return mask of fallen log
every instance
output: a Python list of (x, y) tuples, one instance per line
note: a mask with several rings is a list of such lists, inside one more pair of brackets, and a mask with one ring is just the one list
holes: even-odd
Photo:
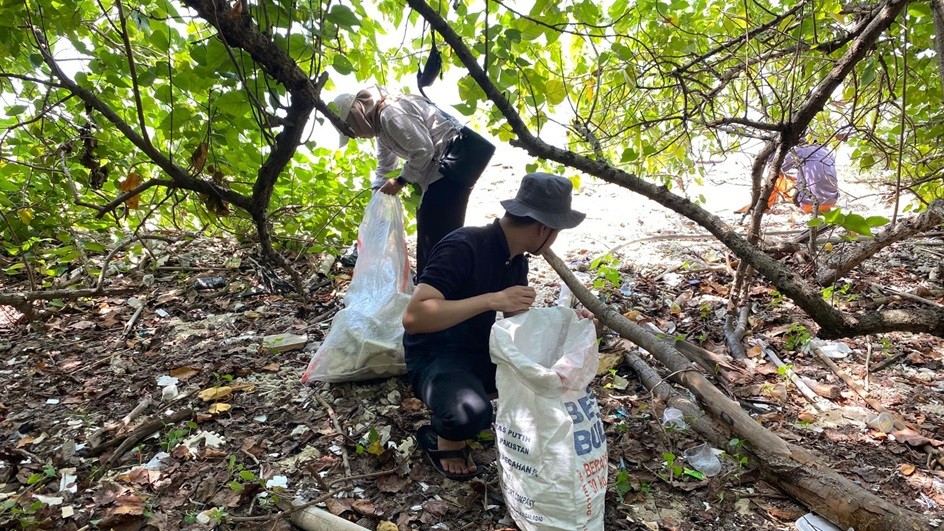
[(731, 431), (744, 441), (757, 459), (757, 464), (765, 480), (775, 485), (814, 512), (845, 528), (852, 527), (860, 531), (915, 531), (929, 529), (929, 520), (923, 516), (901, 508), (860, 487), (823, 464), (805, 449), (788, 443), (772, 432), (762, 427), (737, 404), (712, 385), (700, 372), (691, 370), (691, 363), (677, 351), (673, 345), (660, 339), (622, 316), (617, 310), (602, 302), (580, 283), (559, 257), (551, 251), (546, 251), (544, 257), (585, 307), (612, 330), (646, 350), (673, 372), (671, 379), (692, 391), (706, 411), (729, 427)]

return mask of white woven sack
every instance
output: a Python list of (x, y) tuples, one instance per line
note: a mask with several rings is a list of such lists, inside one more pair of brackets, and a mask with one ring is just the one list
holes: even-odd
[(595, 376), (599, 361), (594, 325), (589, 319), (579, 320), (572, 309), (556, 307), (535, 309), (495, 323), (492, 328), (490, 343), (491, 360), (497, 364), (496, 382), (499, 395), (495, 427), (499, 460), (499, 478), (509, 512), (522, 531), (567, 530), (602, 530), (607, 479), (607, 453), (604, 429), (595, 397), (588, 385)]

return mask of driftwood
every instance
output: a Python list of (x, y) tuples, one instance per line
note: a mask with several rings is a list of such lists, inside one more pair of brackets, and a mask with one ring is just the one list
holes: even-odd
[(671, 379), (691, 390), (705, 409), (747, 444), (756, 457), (763, 477), (818, 514), (846, 528), (853, 527), (860, 531), (885, 531), (926, 530), (930, 524), (925, 517), (894, 505), (840, 475), (822, 463), (811, 453), (803, 448), (788, 443), (778, 436), (760, 425), (735, 402), (716, 389), (700, 372), (691, 370), (690, 362), (670, 344), (661, 340), (621, 315), (618, 311), (602, 302), (580, 283), (563, 262), (549, 250), (544, 256), (584, 306), (614, 331), (645, 349), (667, 367), (673, 374)]
[(889, 366), (903, 358), (908, 354), (904, 352), (901, 352), (891, 357), (886, 359), (879, 363), (873, 366), (869, 367), (868, 372), (873, 373), (881, 370)]
[(841, 398), (841, 392), (838, 386), (830, 384), (825, 384), (817, 381), (810, 378), (801, 376), (800, 379), (806, 385), (815, 393), (823, 398), (832, 399)]

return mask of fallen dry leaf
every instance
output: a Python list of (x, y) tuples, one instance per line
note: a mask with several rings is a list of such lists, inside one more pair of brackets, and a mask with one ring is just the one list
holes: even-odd
[(382, 515), (382, 511), (379, 511), (371, 501), (364, 499), (356, 500), (352, 505), (353, 510), (364, 516), (374, 517), (378, 517)]
[(229, 386), (222, 386), (218, 387), (214, 387), (203, 390), (197, 396), (204, 401), (210, 401), (223, 399), (232, 395), (233, 388)]
[(142, 515), (144, 511), (144, 502), (137, 494), (129, 493), (117, 497), (115, 501), (117, 506), (110, 511), (110, 514), (117, 515)]
[(389, 493), (397, 493), (402, 491), (409, 483), (409, 478), (400, 476), (396, 474), (388, 474), (377, 479), (376, 484), (377, 488), (382, 492)]
[[(126, 192), (130, 191), (142, 183), (143, 179), (139, 173), (131, 172), (117, 184), (120, 191)], [(124, 201), (127, 206), (132, 209), (139, 207), (140, 194), (133, 195)]]
[(426, 512), (438, 517), (442, 517), (448, 513), (449, 506), (446, 502), (439, 500), (428, 500), (422, 504), (422, 507)]
[(816, 416), (809, 412), (805, 411), (798, 414), (798, 419), (805, 422), (812, 422), (816, 420)]
[(177, 378), (181, 381), (184, 381), (195, 375), (199, 374), (200, 371), (194, 368), (187, 366), (183, 366), (178, 368), (170, 370), (170, 376)]
[(211, 405), (209, 409), (209, 413), (220, 413), (228, 411), (232, 408), (232, 404), (222, 402), (218, 402)]
[(602, 353), (599, 357), (599, 366), (596, 374), (599, 376), (607, 373), (612, 369), (614, 369), (620, 365), (623, 361), (623, 357), (622, 353)]
[(338, 499), (330, 498), (325, 502), (327, 510), (338, 517), (345, 512), (350, 511), (352, 507), (353, 500), (347, 499)]
[(161, 472), (157, 470), (150, 470), (145, 467), (141, 466), (132, 469), (129, 471), (118, 475), (117, 479), (123, 482), (140, 485), (148, 485), (156, 483), (161, 476)]

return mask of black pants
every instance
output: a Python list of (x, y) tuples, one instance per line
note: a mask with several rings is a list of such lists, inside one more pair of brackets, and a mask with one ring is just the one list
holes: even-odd
[(453, 351), (437, 351), (418, 367), (411, 368), (410, 377), (414, 394), (424, 402), (430, 410), (432, 426), (438, 435), (448, 440), (457, 441), (472, 439), (491, 425), (493, 409), (488, 395), (496, 393), (495, 376), (496, 366), (492, 364), (486, 352), (475, 356), (471, 352)]
[(416, 270), (417, 278), (421, 273), (427, 263), (431, 250), (444, 236), (464, 225), (466, 211), (472, 187), (467, 187), (446, 178), (441, 178), (430, 185), (426, 190), (416, 214), (417, 223)]

